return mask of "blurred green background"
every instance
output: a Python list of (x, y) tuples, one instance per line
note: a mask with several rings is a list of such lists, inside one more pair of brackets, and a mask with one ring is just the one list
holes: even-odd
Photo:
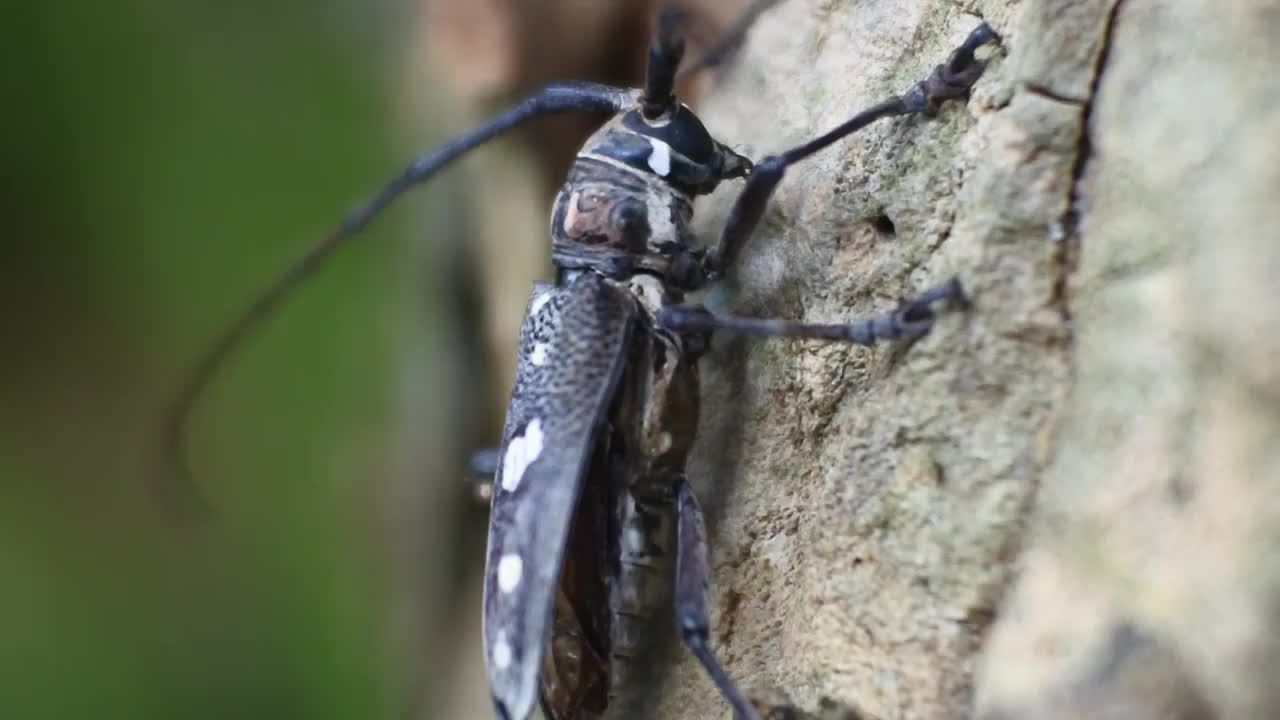
[[(482, 537), (458, 531), (476, 525), (457, 477), (455, 449), (431, 461), (433, 414), (446, 413), (452, 400), (432, 403), (433, 379), (410, 393), (425, 409), (401, 402), (402, 377), (436, 377), (430, 257), (414, 243), (429, 242), (442, 192), (420, 193), (326, 266), (233, 360), (195, 411), (187, 443), (188, 460), (219, 513), (212, 529), (193, 535), (153, 501), (146, 485), (159, 464), (160, 416), (181, 374), (216, 331), (292, 257), (444, 130), (407, 123), (396, 111), (403, 73), (395, 69), (409, 7), (329, 1), (189, 3), (130, 0), (120, 3), (22, 3), (6, 8), (0, 148), (5, 171), (0, 380), (0, 718), (425, 717), (439, 617), (478, 623), (478, 608), (460, 607), (461, 555), (480, 557)], [(404, 589), (396, 562), (419, 570), (428, 589)], [(417, 518), (428, 529), (405, 539), (401, 520)], [(403, 487), (444, 487), (415, 495)], [(405, 417), (427, 419), (406, 430)]]

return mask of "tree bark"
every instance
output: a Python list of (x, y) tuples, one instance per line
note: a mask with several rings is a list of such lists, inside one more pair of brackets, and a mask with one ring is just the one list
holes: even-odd
[[(1269, 303), (1280, 279), (1280, 84), (1280, 5), (1270, 1), (1223, 3), (1206, 0), (978, 0), (963, 4), (928, 0), (788, 1), (766, 15), (698, 110), (715, 135), (754, 158), (795, 145), (927, 76), (983, 17), (1005, 38), (967, 104), (950, 102), (936, 118), (883, 121), (792, 169), (733, 275), (707, 302), (734, 314), (837, 322), (890, 310), (900, 298), (956, 274), (974, 300), (970, 310), (945, 316), (931, 335), (912, 345), (869, 349), (795, 341), (750, 342), (719, 338), (704, 365), (704, 414), (691, 476), (711, 514), (713, 647), (749, 694), (781, 690), (806, 708), (828, 695), (878, 718), (1280, 717), (1280, 565), (1273, 552), (1280, 535), (1280, 322)], [(662, 718), (728, 717), (723, 701), (687, 654), (677, 650), (657, 703)], [(736, 187), (698, 208), (705, 238), (715, 238)]]

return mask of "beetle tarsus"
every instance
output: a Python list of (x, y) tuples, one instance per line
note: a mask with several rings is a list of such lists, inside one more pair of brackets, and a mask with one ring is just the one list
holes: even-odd
[(1000, 38), (988, 24), (984, 22), (972, 32), (964, 43), (954, 51), (946, 63), (936, 67), (933, 73), (908, 94), (908, 104), (913, 110), (930, 115), (935, 114), (945, 100), (965, 98), (985, 69), (985, 63), (974, 55), (978, 47), (994, 41), (998, 42)]

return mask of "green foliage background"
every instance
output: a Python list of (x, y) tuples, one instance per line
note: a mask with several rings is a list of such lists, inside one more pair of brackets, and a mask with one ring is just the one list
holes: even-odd
[(235, 359), (197, 411), (188, 445), (191, 463), (220, 510), (213, 533), (186, 537), (149, 497), (146, 480), (156, 467), (161, 413), (181, 372), (222, 323), (346, 208), (402, 165), (409, 152), (392, 141), (388, 63), (395, 18), (384, 7), (326, 2), (179, 3), (131, 0), (119, 3), (19, 3), (6, 9), (0, 151), (6, 182), (0, 268), (0, 718), (383, 717), (402, 714), (388, 673), (377, 521), (376, 477), (387, 465), (393, 343), (404, 310), (406, 272), (396, 270), (397, 234), (410, 214), (382, 223), (315, 278)]

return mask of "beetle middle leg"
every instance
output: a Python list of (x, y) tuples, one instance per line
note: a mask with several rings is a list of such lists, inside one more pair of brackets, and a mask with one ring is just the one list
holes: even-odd
[(476, 501), (487, 504), (492, 500), (494, 482), (500, 462), (500, 448), (493, 447), (480, 449), (474, 452), (469, 459), (466, 480)]
[(469, 460), (468, 467), (469, 477), (476, 482), (492, 482), (496, 475), (500, 460), (500, 448), (493, 447), (479, 449), (473, 453)]
[(659, 317), (660, 324), (670, 330), (682, 333), (706, 333), (725, 332), (768, 337), (792, 337), (820, 339), (870, 345), (887, 340), (910, 339), (924, 335), (930, 330), (937, 316), (934, 304), (947, 301), (964, 301), (963, 291), (958, 280), (954, 278), (945, 283), (932, 287), (894, 312), (868, 319), (839, 324), (814, 324), (786, 320), (749, 318), (714, 315), (701, 305), (681, 305), (665, 307)]

